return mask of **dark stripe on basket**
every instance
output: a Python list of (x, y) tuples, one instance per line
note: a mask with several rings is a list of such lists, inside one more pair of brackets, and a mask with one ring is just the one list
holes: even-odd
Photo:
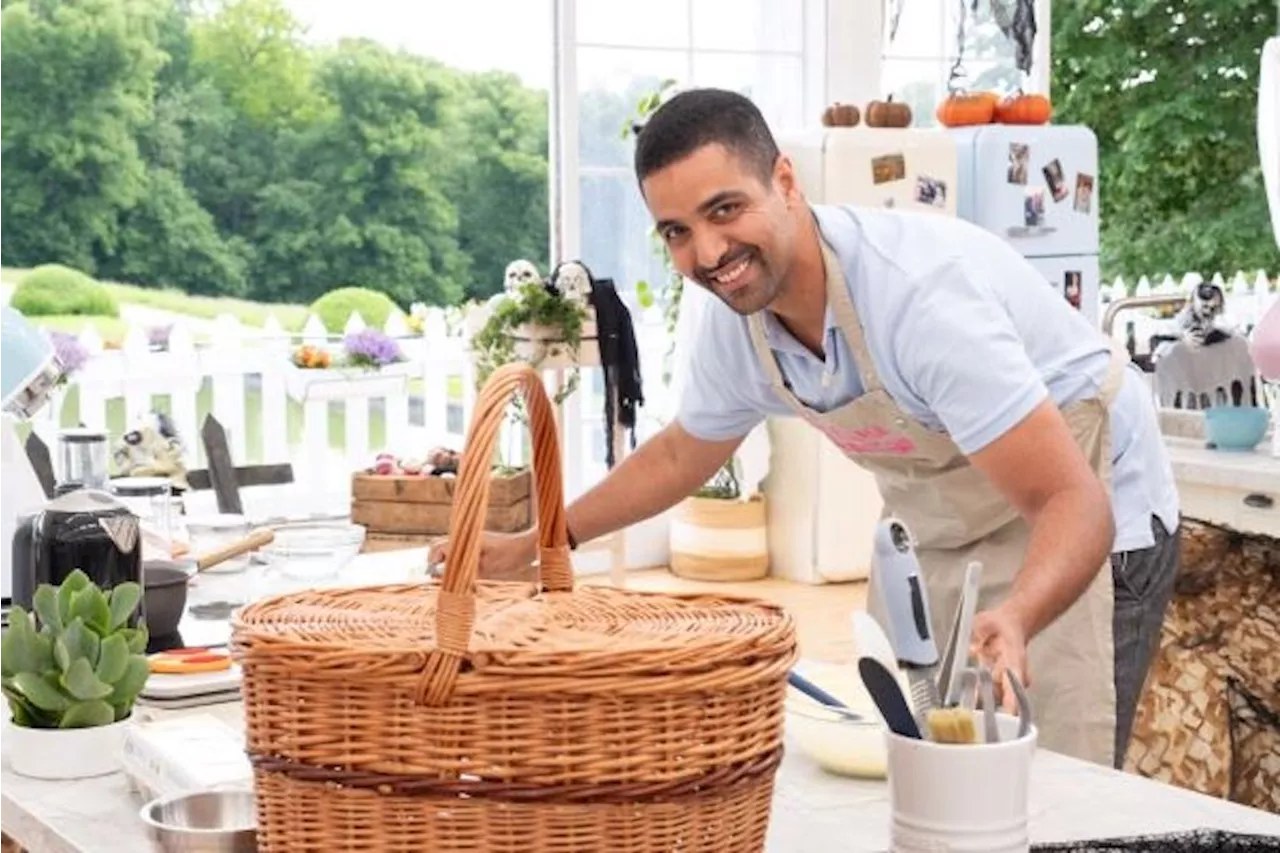
[(478, 779), (449, 779), (363, 772), (349, 769), (317, 767), (286, 758), (249, 755), (250, 761), (257, 771), (280, 774), (299, 781), (338, 785), (347, 788), (374, 789), (384, 794), (421, 796), (480, 797), (492, 801), (524, 802), (630, 804), (688, 798), (703, 793), (721, 793), (725, 788), (773, 774), (780, 765), (784, 750), (781, 746), (748, 761), (722, 767), (696, 778), (671, 782), (651, 782), (599, 783), (549, 786)]

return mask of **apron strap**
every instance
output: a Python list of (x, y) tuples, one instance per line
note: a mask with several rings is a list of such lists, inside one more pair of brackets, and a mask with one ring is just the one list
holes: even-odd
[(752, 343), (758, 359), (765, 371), (775, 391), (786, 400), (790, 402), (794, 397), (790, 389), (790, 385), (782, 373), (774, 353), (768, 342), (762, 312), (757, 312), (748, 316), (748, 327)]
[(1099, 392), (1099, 397), (1104, 404), (1109, 407), (1118, 394), (1122, 386), (1126, 371), (1131, 360), (1128, 351), (1113, 339), (1108, 338), (1110, 357), (1106, 373)]
[(838, 258), (825, 240), (819, 239), (827, 274), (826, 279), (828, 305), (831, 309), (840, 330), (850, 347), (865, 392), (883, 390), (883, 385), (875, 369), (865, 337), (864, 330), (852, 301), (849, 287)]

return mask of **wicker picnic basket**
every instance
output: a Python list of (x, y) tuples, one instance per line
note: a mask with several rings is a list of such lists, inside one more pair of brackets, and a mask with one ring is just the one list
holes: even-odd
[[(496, 370), (478, 397), (455, 492), (449, 550), (442, 581), (306, 591), (263, 599), (238, 611), (231, 647), (244, 672), (246, 744), (255, 771), (260, 850), (270, 853), (310, 851), (486, 851), (490, 853), (688, 851), (747, 853), (763, 849), (782, 744), (786, 675), (797, 653), (794, 621), (783, 609), (753, 599), (719, 595), (672, 596), (583, 585), (575, 589), (567, 541), (559, 452), (551, 406), (536, 371), (516, 363)], [(477, 580), (479, 549), (492, 450), (506, 407), (516, 391), (524, 397), (533, 435), (540, 545), (539, 584)]]

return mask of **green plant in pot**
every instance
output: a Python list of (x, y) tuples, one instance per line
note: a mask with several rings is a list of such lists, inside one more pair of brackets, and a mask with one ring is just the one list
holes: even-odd
[(145, 651), (149, 636), (145, 623), (131, 624), (143, 593), (140, 585), (129, 581), (104, 592), (77, 568), (57, 587), (43, 583), (33, 595), (33, 613), (14, 606), (0, 645), (3, 692), (11, 712), (6, 736), (11, 766), (19, 774), (38, 778), (65, 779), (102, 775), (118, 770), (120, 743), (137, 698), (148, 678), (149, 666)]

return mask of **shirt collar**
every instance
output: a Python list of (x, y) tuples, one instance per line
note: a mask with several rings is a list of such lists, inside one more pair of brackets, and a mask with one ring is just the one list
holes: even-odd
[[(764, 327), (766, 340), (770, 348), (778, 352), (784, 352), (812, 357), (812, 353), (787, 330), (772, 311), (764, 309)], [(847, 287), (842, 270), (836, 269), (826, 269), (826, 286), (829, 293), (831, 288), (843, 286)], [(825, 335), (829, 339), (832, 331), (840, 328), (829, 299), (825, 311)], [(819, 237), (827, 246), (832, 256), (836, 256), (835, 251), (825, 239), (819, 229)]]

